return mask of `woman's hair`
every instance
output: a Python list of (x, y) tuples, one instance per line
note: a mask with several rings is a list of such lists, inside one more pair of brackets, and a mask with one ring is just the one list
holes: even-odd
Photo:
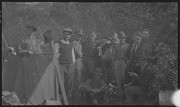
[(52, 40), (51, 35), (51, 30), (47, 30), (45, 31), (43, 37), (44, 35), (44, 42), (47, 43), (51, 41)]

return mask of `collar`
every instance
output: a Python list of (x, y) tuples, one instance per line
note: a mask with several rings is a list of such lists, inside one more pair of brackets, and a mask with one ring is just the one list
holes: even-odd
[(63, 44), (67, 44), (68, 46), (69, 42), (70, 41), (65, 41), (63, 38), (61, 41)]

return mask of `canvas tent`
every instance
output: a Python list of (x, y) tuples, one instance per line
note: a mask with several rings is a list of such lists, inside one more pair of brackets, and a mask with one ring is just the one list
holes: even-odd
[(29, 105), (36, 105), (40, 104), (45, 100), (49, 100), (53, 99), (59, 101), (60, 101), (60, 95), (62, 95), (62, 98), (61, 103), (63, 100), (63, 102), (66, 106), (68, 103), (66, 96), (66, 94), (64, 88), (63, 80), (61, 72), (59, 68), (59, 64), (57, 58), (57, 56), (54, 56), (54, 60), (48, 61), (46, 57), (38, 55), (30, 55), (23, 57), (16, 55), (12, 55), (7, 58), (7, 61), (4, 67), (4, 73), (2, 81), (2, 91), (6, 91), (15, 92), (18, 96), (21, 102), (26, 104)]

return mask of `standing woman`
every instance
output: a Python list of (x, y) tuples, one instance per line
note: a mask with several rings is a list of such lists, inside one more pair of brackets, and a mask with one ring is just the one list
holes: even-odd
[(77, 72), (78, 76), (78, 83), (82, 82), (81, 81), (82, 73), (82, 66), (83, 68), (82, 63), (82, 54), (83, 56), (82, 49), (82, 44), (79, 42), (81, 42), (82, 34), (77, 34), (77, 38), (75, 42), (74, 40), (75, 48), (74, 47), (75, 52), (75, 59), (76, 57), (75, 62), (75, 72)]
[(73, 88), (74, 87), (73, 91), (75, 91), (75, 94), (78, 95), (77, 91), (78, 91), (79, 84), (81, 83), (82, 79), (82, 68), (83, 70), (82, 57), (83, 53), (82, 52), (82, 43), (81, 45), (82, 34), (77, 34), (74, 42), (74, 46), (75, 60), (75, 69), (74, 78), (74, 82), (73, 86), (74, 84)]
[(124, 72), (126, 68), (127, 62), (127, 57), (125, 56), (128, 48), (129, 46), (130, 45), (125, 42), (126, 38), (125, 33), (123, 32), (121, 32), (121, 35), (119, 45), (118, 43), (115, 47), (115, 78), (118, 88), (118, 94), (122, 96), (123, 94), (122, 87), (122, 83), (124, 79)]
[(20, 53), (24, 53), (37, 54), (42, 54), (42, 52), (40, 48), (40, 44), (37, 40), (35, 36), (35, 32), (36, 33), (38, 29), (32, 26), (28, 25), (27, 24), (26, 28), (28, 32), (28, 34), (27, 34), (25, 39), (21, 41), (20, 45), (19, 45), (18, 49)]
[(54, 43), (52, 39), (52, 31), (51, 30), (47, 30), (45, 31), (43, 37), (44, 35), (44, 40), (42, 45), (41, 48), (43, 54), (50, 60), (52, 60), (53, 56), (53, 49)]

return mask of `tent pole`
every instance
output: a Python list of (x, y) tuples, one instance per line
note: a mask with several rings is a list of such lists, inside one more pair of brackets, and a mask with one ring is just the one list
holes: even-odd
[(8, 48), (9, 47), (5, 38), (2, 32), (2, 38), (6, 48), (7, 50)]

